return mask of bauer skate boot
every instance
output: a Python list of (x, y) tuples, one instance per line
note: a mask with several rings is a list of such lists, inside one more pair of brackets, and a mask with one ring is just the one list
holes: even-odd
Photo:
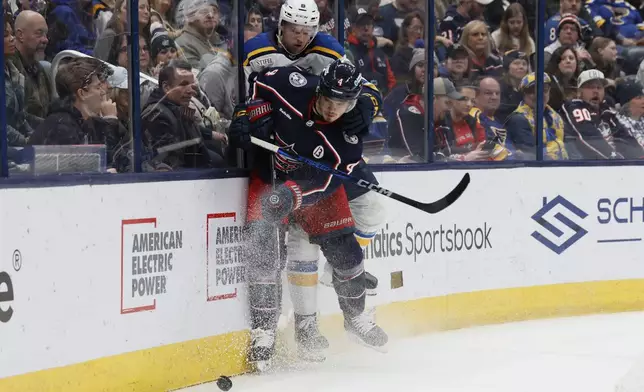
[[(365, 272), (365, 288), (367, 296), (373, 296), (377, 295), (378, 279), (373, 275), (366, 271)], [(333, 268), (330, 263), (326, 262), (324, 268), (324, 270), (319, 279), (321, 284), (327, 287), (333, 287), (332, 279), (333, 273)]]
[(298, 356), (303, 360), (315, 362), (321, 362), (325, 360), (325, 357), (322, 351), (329, 348), (329, 342), (319, 331), (317, 320), (317, 315), (299, 315), (295, 314), (295, 339), (297, 347)]
[(345, 315), (344, 327), (348, 334), (350, 339), (362, 345), (380, 352), (386, 352), (387, 350), (386, 345), (388, 341), (388, 335), (375, 323), (374, 319), (373, 310), (369, 311), (365, 311), (360, 315), (353, 317), (348, 317)]
[(275, 351), (275, 331), (257, 328), (250, 331), (251, 339), (248, 360), (251, 364), (253, 364), (258, 372), (264, 372), (270, 369)]

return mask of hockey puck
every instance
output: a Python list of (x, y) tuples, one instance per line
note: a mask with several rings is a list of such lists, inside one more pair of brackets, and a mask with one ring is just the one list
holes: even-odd
[(232, 387), (233, 384), (230, 378), (226, 376), (222, 375), (217, 379), (216, 383), (219, 388), (224, 391), (229, 391)]

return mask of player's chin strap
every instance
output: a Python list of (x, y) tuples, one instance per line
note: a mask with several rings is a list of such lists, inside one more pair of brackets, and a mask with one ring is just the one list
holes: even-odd
[(305, 163), (320, 170), (331, 174), (344, 180), (352, 182), (361, 187), (380, 194), (416, 208), (428, 213), (433, 214), (440, 212), (458, 200), (468, 186), (470, 181), (469, 173), (465, 174), (457, 186), (443, 198), (431, 203), (423, 203), (406, 197), (386, 189), (362, 179), (356, 178), (349, 174), (329, 167), (319, 162), (302, 156), (292, 152), (288, 152), (278, 146), (255, 137), (251, 136), (251, 142), (257, 146), (290, 159)]

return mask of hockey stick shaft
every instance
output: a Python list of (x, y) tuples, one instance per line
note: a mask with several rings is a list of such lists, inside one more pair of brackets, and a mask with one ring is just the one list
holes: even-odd
[(438, 213), (453, 204), (463, 193), (469, 184), (470, 180), (469, 172), (465, 174), (457, 186), (443, 198), (431, 203), (424, 203), (420, 202), (386, 189), (363, 179), (356, 178), (347, 173), (334, 169), (314, 160), (295, 154), (288, 152), (273, 144), (251, 136), (251, 142), (260, 147), (293, 160), (310, 165), (320, 170), (331, 174), (335, 176), (354, 183), (361, 187), (393, 199), (431, 214)]

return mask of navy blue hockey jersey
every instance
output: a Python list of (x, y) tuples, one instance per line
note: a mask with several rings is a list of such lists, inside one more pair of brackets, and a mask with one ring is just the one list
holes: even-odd
[[(252, 86), (252, 99), (270, 102), (272, 109), (272, 116), (274, 124), (274, 135), (276, 143), (308, 158), (319, 161), (335, 169), (350, 173), (362, 158), (363, 144), (361, 137), (348, 135), (332, 123), (326, 123), (314, 110), (316, 92), (319, 76), (311, 74), (298, 67), (269, 68), (259, 74)], [(290, 161), (276, 154), (275, 167), (281, 180), (294, 180), (303, 190), (303, 204), (312, 204), (330, 194), (342, 184), (341, 180), (310, 166)], [(266, 171), (270, 166), (269, 162), (270, 154), (258, 153), (254, 166), (262, 178), (268, 179)], [(376, 106), (374, 114), (380, 109), (381, 99), (376, 87), (364, 81), (362, 95), (368, 95)]]

